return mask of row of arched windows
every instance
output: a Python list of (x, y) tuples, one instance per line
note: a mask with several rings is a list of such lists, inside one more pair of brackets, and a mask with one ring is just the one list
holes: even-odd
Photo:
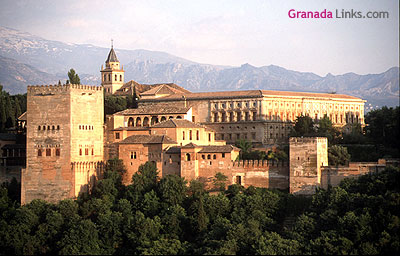
[[(167, 120), (167, 118), (166, 116), (162, 116), (159, 120), (159, 117), (155, 116), (150, 117), (145, 117), (144, 116), (143, 121), (141, 117), (138, 117), (135, 119), (136, 118), (130, 117), (128, 119), (128, 124), (127, 122), (128, 127), (147, 127), (151, 125), (149, 124), (153, 125)], [(168, 119), (173, 119), (176, 117), (171, 116), (170, 115)], [(181, 116), (177, 116), (176, 119), (182, 119), (182, 117)]]
[(60, 148), (55, 148), (53, 151), (52, 148), (47, 148), (45, 149), (38, 149), (37, 154), (38, 157), (47, 156), (60, 156)]
[[(111, 74), (104, 74), (103, 81), (111, 81)], [(118, 81), (118, 76), (116, 73), (114, 76), (114, 81)], [(122, 75), (119, 75), (119, 81), (122, 82)]]
[[(85, 148), (84, 151), (85, 155), (89, 155), (90, 150), (91, 151), (91, 155), (94, 155), (94, 148), (88, 149), (90, 148)], [(79, 155), (82, 156), (83, 154), (83, 149), (81, 148), (79, 148)]]
[(60, 126), (58, 124), (57, 126), (53, 125), (44, 125), (42, 126), (38, 126), (38, 131), (53, 130), (60, 130)]
[(91, 125), (79, 125), (79, 130), (93, 130), (93, 126)]
[[(193, 140), (193, 134), (192, 130), (189, 130), (188, 137), (189, 140)], [(200, 134), (199, 130), (196, 130), (196, 140), (200, 140)], [(182, 131), (182, 140), (185, 140), (186, 139), (185, 134), (186, 134), (185, 131)]]

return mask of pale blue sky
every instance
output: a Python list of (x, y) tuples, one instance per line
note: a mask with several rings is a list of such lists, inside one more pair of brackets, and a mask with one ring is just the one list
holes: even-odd
[[(102, 1), (70, 0), (66, 1), (44, 0), (27, 1), (17, 0), (1, 0), (0, 25), (28, 32), (52, 40), (74, 43), (87, 43), (108, 48), (113, 37), (115, 48), (130, 49), (144, 49), (162, 51), (200, 63), (237, 66), (246, 63), (256, 66), (261, 66), (273, 64), (298, 71), (313, 72), (323, 76), (330, 72), (335, 75), (350, 72), (361, 74), (380, 73), (399, 64), (399, 0), (352, 0), (338, 1), (318, 0), (314, 1), (246, 0), (168, 0), (119, 1), (115, 0)], [(289, 19), (288, 12), (291, 8), (300, 11), (321, 11), (325, 9), (334, 13), (336, 9), (350, 11), (351, 9), (365, 13), (369, 11), (389, 11), (389, 19)]]

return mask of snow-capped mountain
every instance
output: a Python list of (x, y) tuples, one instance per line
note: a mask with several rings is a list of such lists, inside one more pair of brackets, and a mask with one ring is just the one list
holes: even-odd
[[(360, 75), (351, 73), (336, 76), (329, 74), (323, 78), (313, 73), (292, 71), (274, 65), (259, 67), (255, 67), (249, 64), (245, 64), (238, 67), (220, 66), (197, 63), (162, 52), (143, 50), (129, 50), (115, 49), (118, 57), (125, 70), (125, 81), (132, 79), (140, 83), (152, 83), (173, 82), (191, 91), (211, 91), (261, 89), (284, 90), (318, 92), (333, 92), (347, 94), (362, 98), (375, 105), (381, 106), (385, 105), (392, 106), (399, 105), (399, 67), (394, 67), (381, 74)], [(100, 84), (100, 69), (108, 55), (109, 49), (87, 44), (83, 45), (48, 40), (20, 31), (0, 26), (0, 82), (6, 90), (15, 93), (24, 93), (28, 84), (48, 84), (66, 80), (68, 70), (73, 67), (81, 77), (81, 82), (87, 84)]]

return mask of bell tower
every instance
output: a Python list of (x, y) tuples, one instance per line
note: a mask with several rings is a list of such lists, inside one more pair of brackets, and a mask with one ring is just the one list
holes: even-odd
[(120, 66), (120, 63), (113, 48), (113, 40), (111, 40), (111, 49), (105, 62), (105, 68), (101, 67), (101, 75), (102, 81), (101, 85), (104, 87), (104, 91), (108, 94), (113, 94), (120, 88), (121, 88), (124, 83), (124, 71), (122, 66)]

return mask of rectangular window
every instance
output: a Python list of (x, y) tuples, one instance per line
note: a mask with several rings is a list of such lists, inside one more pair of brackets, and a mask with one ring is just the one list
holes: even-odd
[(222, 158), (225, 158), (225, 153), (222, 153)]
[(49, 148), (47, 149), (46, 150), (46, 156), (51, 156), (51, 149)]
[(85, 148), (85, 155), (88, 155), (89, 153), (89, 152), (88, 148)]
[(92, 149), (91, 152), (92, 150), (92, 155), (94, 155), (94, 148), (92, 148)]
[(38, 149), (38, 156), (41, 157), (42, 155), (42, 150), (40, 149)]
[(236, 176), (236, 184), (241, 185), (242, 183), (242, 181), (241, 176)]
[(211, 133), (209, 133), (208, 140), (209, 141), (211, 141)]
[(120, 139), (120, 133), (118, 131), (115, 135), (116, 139)]
[(189, 133), (189, 139), (192, 140), (192, 130), (190, 130)]
[(58, 148), (56, 148), (56, 156), (60, 156), (60, 149)]
[(80, 147), (79, 151), (79, 155), (82, 156), (82, 149)]

